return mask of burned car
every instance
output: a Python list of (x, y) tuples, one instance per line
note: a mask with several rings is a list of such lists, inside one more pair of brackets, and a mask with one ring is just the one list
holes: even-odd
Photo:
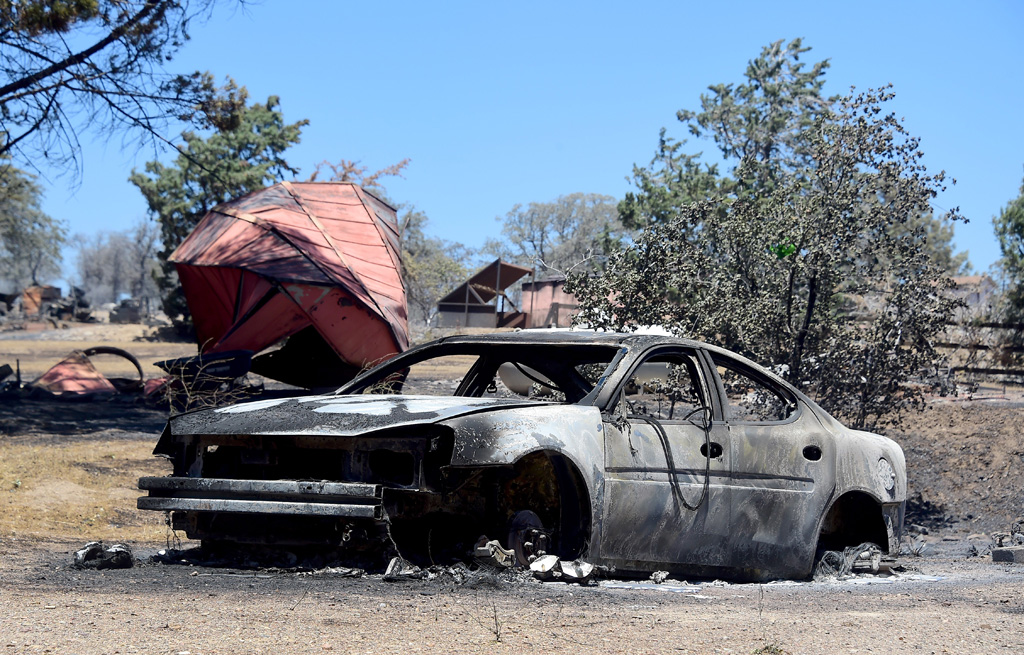
[(171, 417), (154, 452), (173, 461), (172, 476), (141, 478), (139, 508), (171, 512), (172, 526), (204, 544), (320, 545), (358, 553), (394, 547), (406, 558), (429, 562), (465, 557), (481, 537), (500, 540), (524, 564), (544, 552), (634, 572), (664, 570), (683, 574), (754, 580), (809, 577), (818, 549), (838, 550), (868, 542), (895, 556), (898, 550), (906, 496), (905, 459), (899, 445), (879, 435), (847, 429), (794, 387), (758, 365), (716, 346), (664, 336), (540, 330), (446, 338), (410, 350), (364, 373), (331, 395), (270, 399)]

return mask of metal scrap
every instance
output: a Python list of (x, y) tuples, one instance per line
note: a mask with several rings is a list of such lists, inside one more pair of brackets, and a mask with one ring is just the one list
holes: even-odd
[(580, 559), (565, 561), (554, 555), (544, 555), (535, 559), (530, 565), (530, 571), (536, 579), (543, 581), (550, 581), (559, 580), (563, 582), (585, 585), (590, 584), (600, 568), (593, 564)]
[(394, 557), (390, 562), (384, 574), (383, 579), (386, 582), (396, 582), (421, 579), (427, 577), (427, 572), (417, 566), (412, 564), (401, 557)]
[(478, 562), (500, 568), (512, 568), (516, 563), (516, 556), (514, 550), (506, 549), (496, 540), (488, 540), (482, 536), (474, 551), (474, 557)]
[(105, 548), (102, 542), (90, 542), (73, 554), (73, 567), (83, 569), (125, 569), (134, 567), (134, 558), (130, 548), (124, 544), (115, 544)]
[(545, 555), (534, 560), (530, 565), (530, 570), (537, 579), (542, 580), (548, 580), (560, 578), (561, 574), (558, 557), (554, 555)]

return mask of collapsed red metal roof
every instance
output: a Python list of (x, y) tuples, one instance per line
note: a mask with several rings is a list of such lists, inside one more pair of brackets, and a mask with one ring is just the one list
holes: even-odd
[[(274, 374), (252, 369), (272, 377), (304, 386), (339, 383), (365, 366), (408, 348), (406, 295), (401, 274), (401, 251), (396, 210), (355, 184), (344, 182), (283, 182), (213, 208), (172, 255), (192, 315), (201, 352), (214, 353), (236, 350), (261, 351), (285, 338), (300, 334), (307, 363), (318, 364), (325, 379), (302, 380), (298, 371)], [(333, 352), (348, 371), (342, 377), (332, 375), (322, 357)], [(275, 367), (296, 368), (278, 357)]]

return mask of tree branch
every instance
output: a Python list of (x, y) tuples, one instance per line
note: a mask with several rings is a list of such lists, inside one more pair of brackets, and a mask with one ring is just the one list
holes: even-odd
[(111, 44), (126, 35), (133, 28), (140, 23), (160, 6), (164, 0), (147, 0), (142, 9), (122, 25), (117, 26), (105, 37), (88, 48), (70, 56), (43, 69), (0, 88), (0, 98), (4, 98), (10, 94), (27, 88), (52, 75), (82, 63)]

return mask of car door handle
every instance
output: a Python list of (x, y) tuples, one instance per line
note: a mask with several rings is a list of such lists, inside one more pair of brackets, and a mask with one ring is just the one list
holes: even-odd
[[(720, 458), (723, 453), (723, 448), (718, 442), (710, 442), (710, 458)], [(700, 448), (701, 455), (708, 458), (708, 443), (703, 443)]]

